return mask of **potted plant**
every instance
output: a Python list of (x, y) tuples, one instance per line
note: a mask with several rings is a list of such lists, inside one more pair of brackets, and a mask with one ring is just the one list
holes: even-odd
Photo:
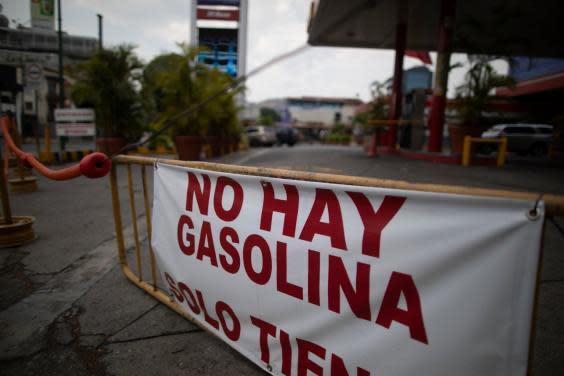
[(388, 130), (386, 128), (370, 124), (370, 121), (377, 120), (388, 120), (389, 100), (385, 94), (386, 88), (386, 82), (374, 81), (370, 85), (370, 89), (372, 100), (363, 107), (355, 116), (354, 122), (359, 126), (357, 137), (359, 144), (363, 145), (366, 152), (369, 152), (371, 146), (374, 138), (376, 138), (376, 142), (381, 142), (381, 134)]
[(342, 134), (340, 137), (341, 145), (349, 146), (351, 142), (352, 136), (348, 134)]
[[(239, 132), (237, 112), (238, 114), (238, 109), (235, 100), (235, 94), (243, 89), (238, 89), (219, 97), (205, 107), (203, 114), (208, 120), (207, 136), (209, 141), (213, 156), (219, 156), (229, 152), (232, 138), (238, 136)], [(206, 74), (201, 76), (202, 80), (204, 98), (210, 96), (222, 88), (228, 86), (233, 83), (232, 77), (215, 69), (211, 70), (207, 69)]]
[(136, 88), (137, 83), (140, 79), (140, 71), (142, 65), (134, 52), (134, 47), (130, 45), (121, 45), (114, 48), (98, 50), (89, 60), (72, 68), (70, 72), (76, 81), (71, 90), (71, 98), (77, 106), (94, 108), (96, 116), (97, 137), (96, 143), (99, 150), (109, 155), (119, 152), (129, 141), (136, 140), (142, 133), (142, 125), (143, 111), (140, 100), (140, 96)]
[[(197, 111), (185, 115), (181, 115), (183, 111), (211, 96), (232, 82), (232, 78), (228, 75), (217, 70), (208, 68), (196, 62), (196, 58), (199, 50), (184, 44), (179, 44), (182, 53), (171, 53), (159, 56), (147, 65), (144, 73), (143, 88), (144, 103), (149, 113), (154, 115), (156, 129), (172, 123), (172, 135), (180, 160), (199, 160), (206, 140), (220, 139), (228, 134), (226, 129), (237, 122), (237, 113), (232, 92), (223, 95), (208, 103)], [(215, 147), (215, 154), (219, 154), (220, 142), (209, 145)]]
[(458, 123), (449, 123), (448, 127), (450, 136), (451, 148), (451, 152), (457, 153), (461, 153), (463, 148), (463, 141), (465, 136), (480, 137), (481, 133), (489, 128), (490, 125), (484, 113), (497, 97), (493, 93), (494, 89), (500, 87), (514, 86), (514, 80), (510, 77), (497, 73), (491, 65), (492, 58), (485, 56), (469, 56), (470, 68), (465, 76), (465, 81), (458, 87), (455, 102), (455, 108), (458, 115)]

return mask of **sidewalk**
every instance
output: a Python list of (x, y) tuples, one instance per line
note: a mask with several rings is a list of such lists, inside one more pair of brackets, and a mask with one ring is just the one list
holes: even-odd
[[(39, 239), (20, 248), (0, 250), (0, 375), (159, 375), (218, 375), (259, 375), (263, 372), (228, 346), (179, 316), (127, 281), (119, 269), (115, 243), (109, 179), (93, 180), (81, 178), (68, 182), (52, 182), (39, 177), (39, 192), (11, 196), (13, 214), (34, 215)], [(288, 168), (424, 182), (536, 191), (541, 186), (545, 192), (564, 193), (564, 177), (560, 168), (540, 167), (525, 169), (510, 164), (506, 168), (446, 166), (386, 156), (376, 160), (365, 158), (358, 148), (316, 146), (299, 146), (292, 148), (253, 149), (220, 158), (217, 162)], [(563, 237), (552, 223), (547, 222), (534, 366), (535, 375), (554, 375), (564, 370), (564, 266)], [(124, 228), (131, 223), (126, 192), (125, 168), (119, 170)], [(140, 179), (135, 175), (135, 195), (141, 201)], [(126, 236), (130, 256), (133, 245), (130, 236)], [(142, 205), (137, 205), (138, 216), (143, 216)], [(140, 248), (146, 253), (147, 245), (145, 239)], [(146, 231), (140, 228), (142, 240), (146, 238)], [(558, 218), (558, 223), (564, 227), (564, 219)]]

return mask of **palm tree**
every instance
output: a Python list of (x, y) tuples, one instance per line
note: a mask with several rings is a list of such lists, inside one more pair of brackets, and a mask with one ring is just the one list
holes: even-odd
[(515, 82), (511, 77), (497, 73), (489, 62), (494, 58), (486, 56), (469, 55), (469, 59), (471, 66), (466, 74), (464, 83), (457, 87), (457, 95), (456, 99), (458, 112), (463, 124), (470, 125), (478, 125), (483, 119), (483, 112), (489, 103), (497, 97), (492, 92), (495, 88), (511, 86), (514, 86)]
[(121, 45), (114, 48), (98, 50), (88, 61), (78, 65), (71, 70), (71, 75), (77, 80), (71, 91), (71, 97), (78, 106), (85, 107), (94, 107), (96, 115), (96, 123), (102, 137), (114, 137), (119, 136), (134, 139), (138, 137), (142, 130), (141, 122), (143, 113), (138, 89), (142, 65), (134, 52), (134, 47), (130, 45)]
[[(197, 56), (200, 50), (181, 42), (180, 47), (180, 53), (170, 53), (158, 56), (149, 63), (145, 69), (143, 77), (143, 101), (146, 110), (153, 120), (152, 127), (157, 131), (163, 131), (163, 127), (173, 126), (168, 136), (173, 136), (181, 159), (198, 159), (205, 138), (210, 145), (213, 154), (218, 154), (227, 141), (237, 139), (239, 133), (237, 115), (238, 110), (235, 102), (234, 96), (238, 90), (234, 90), (219, 96), (214, 96), (219, 92), (234, 83), (232, 77), (215, 69), (211, 69), (197, 62)], [(184, 114), (185, 110), (205, 101), (211, 97), (216, 98), (200, 107), (197, 111)]]
[(196, 62), (196, 58), (200, 50), (181, 42), (180, 47), (180, 53), (170, 53), (158, 56), (150, 62), (144, 70), (143, 79), (143, 93), (145, 108), (155, 122), (157, 129), (162, 124), (174, 122), (173, 135), (225, 136), (232, 132), (237, 126), (237, 109), (234, 99), (234, 91), (217, 98), (196, 112), (179, 118), (178, 114), (217, 92), (232, 83), (233, 79), (228, 75), (217, 70), (208, 68)]

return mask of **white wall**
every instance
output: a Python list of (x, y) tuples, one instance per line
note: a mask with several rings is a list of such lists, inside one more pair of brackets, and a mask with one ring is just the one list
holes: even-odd
[(301, 106), (289, 106), (289, 110), (293, 119), (299, 122), (319, 122), (328, 125), (333, 125), (335, 121), (335, 115), (337, 112), (341, 113), (341, 122), (347, 124), (351, 124), (357, 106), (345, 105), (343, 106), (324, 106), (308, 108), (305, 108)]

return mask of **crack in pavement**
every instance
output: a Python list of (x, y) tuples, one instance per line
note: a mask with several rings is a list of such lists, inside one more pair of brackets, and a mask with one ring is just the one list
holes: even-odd
[(102, 345), (109, 345), (127, 343), (131, 342), (135, 342), (144, 340), (148, 340), (156, 338), (167, 337), (171, 336), (187, 334), (199, 332), (203, 332), (203, 330), (199, 328), (183, 331), (177, 331), (154, 335), (129, 339), (113, 341), (107, 341)]
[[(47, 328), (59, 315), (65, 311), (108, 272), (117, 264), (117, 257), (115, 237), (94, 248), (74, 263), (72, 268), (65, 268), (64, 272), (59, 273), (39, 289), (24, 299), (6, 309), (0, 313), (0, 360), (6, 360), (27, 355), (36, 351), (44, 345), (44, 339)], [(133, 235), (133, 226), (129, 225), (124, 231), (125, 245), (126, 249), (133, 248), (134, 244)], [(138, 221), (140, 241), (146, 239), (146, 222), (140, 217)]]
[(108, 336), (108, 338), (114, 337), (115, 336), (138, 321), (158, 306), (161, 304), (157, 301), (153, 306), (141, 314), (125, 325), (114, 333)]

